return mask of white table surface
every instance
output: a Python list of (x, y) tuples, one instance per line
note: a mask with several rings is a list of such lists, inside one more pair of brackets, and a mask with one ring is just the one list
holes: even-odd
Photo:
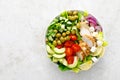
[[(120, 80), (120, 0), (0, 0), (0, 80)], [(61, 12), (69, 9), (73, 9), (86, 10), (94, 15), (99, 21), (103, 27), (105, 34), (105, 39), (109, 42), (109, 46), (106, 48), (105, 55), (93, 68), (87, 71), (81, 72), (77, 74), (70, 72), (62, 72), (58, 70), (57, 66), (50, 61), (47, 57), (44, 40), (47, 27), (53, 18)]]

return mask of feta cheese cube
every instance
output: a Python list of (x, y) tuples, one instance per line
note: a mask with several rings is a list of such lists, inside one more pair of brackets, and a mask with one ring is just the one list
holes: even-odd
[(91, 52), (95, 52), (96, 51), (96, 47), (94, 45), (90, 50)]

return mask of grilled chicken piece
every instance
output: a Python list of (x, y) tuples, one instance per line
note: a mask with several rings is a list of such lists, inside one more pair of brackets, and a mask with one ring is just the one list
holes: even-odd
[(81, 52), (77, 52), (76, 54), (82, 61), (85, 57), (85, 53), (84, 55), (83, 51), (79, 51)]
[(82, 38), (83, 41), (87, 43), (89, 47), (95, 46), (96, 45), (95, 38), (91, 36), (86, 35), (85, 34)]

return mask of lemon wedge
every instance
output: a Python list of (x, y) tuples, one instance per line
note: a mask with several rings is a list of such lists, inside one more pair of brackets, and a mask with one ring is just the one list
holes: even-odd
[(103, 57), (105, 49), (103, 48), (102, 52), (100, 53), (99, 57)]
[(95, 52), (90, 55), (94, 56), (97, 56), (101, 54), (102, 53), (103, 53), (104, 48), (101, 46), (100, 48), (99, 46)]
[(79, 68), (82, 70), (87, 70), (91, 68), (92, 66), (92, 61), (90, 60), (86, 62), (82, 64), (81, 64)]

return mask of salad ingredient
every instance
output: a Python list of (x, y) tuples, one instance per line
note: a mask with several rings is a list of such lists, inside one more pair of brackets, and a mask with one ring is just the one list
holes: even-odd
[(92, 57), (92, 61), (95, 63), (99, 60), (95, 57)]
[(74, 60), (74, 56), (67, 56), (66, 59), (68, 64), (72, 64)]
[(66, 31), (67, 36), (69, 33), (70, 35), (70, 31)]
[(64, 71), (71, 70), (71, 69), (64, 65), (60, 63), (57, 65), (59, 65), (58, 68), (62, 71)]
[(71, 37), (67, 36), (65, 38), (66, 41), (70, 40), (70, 38)]
[(98, 40), (97, 42), (97, 46), (102, 46), (103, 42), (104, 41)]
[(81, 60), (83, 60), (85, 58), (85, 54), (81, 51), (82, 52), (78, 52), (76, 53), (77, 55), (80, 59)]
[(63, 58), (67, 55), (64, 53), (62, 54), (53, 54), (53, 57), (58, 58)]
[(81, 50), (80, 46), (78, 44), (74, 44), (73, 43), (72, 48), (75, 53)]
[(54, 47), (55, 46), (57, 45), (57, 41), (55, 39), (53, 42)]
[(59, 54), (62, 53), (64, 53), (65, 52), (65, 48), (60, 48), (62, 49), (56, 48), (54, 48), (54, 51)]
[(77, 36), (72, 34), (70, 35), (70, 39), (74, 41), (77, 40)]
[(76, 56), (74, 56), (74, 60), (73, 63), (68, 65), (69, 68), (73, 68), (77, 66), (78, 62), (78, 57)]
[(58, 33), (57, 32), (56, 37), (61, 37), (61, 35), (62, 34)]
[(92, 61), (90, 60), (86, 62), (82, 64), (81, 64), (79, 68), (82, 70), (87, 70), (91, 68), (92, 66)]
[(66, 41), (64, 45), (66, 47), (70, 47), (75, 43), (72, 41)]
[(91, 47), (90, 51), (93, 52), (97, 51), (96, 50), (96, 47), (94, 46), (92, 47)]
[(62, 44), (60, 40), (57, 40), (57, 44), (60, 45)]
[(102, 57), (103, 57), (105, 49), (103, 48), (102, 52), (99, 54), (100, 59)]
[(73, 55), (73, 51), (72, 48), (68, 47), (65, 49), (65, 52), (66, 56), (72, 56)]
[(108, 45), (108, 42), (107, 41), (103, 41), (102, 47), (103, 46), (104, 47)]
[(100, 55), (103, 51), (103, 47), (101, 46), (100, 48), (99, 46), (93, 54), (92, 52), (92, 56), (96, 56)]
[(65, 31), (64, 33), (63, 31), (62, 36), (65, 37), (66, 35)]
[(46, 44), (47, 48), (47, 52), (50, 54), (54, 54), (55, 52), (47, 45)]
[(72, 30), (71, 32), (72, 34), (76, 34), (76, 30)]
[(55, 47), (59, 49), (63, 47), (62, 43), (61, 45), (58, 45)]

